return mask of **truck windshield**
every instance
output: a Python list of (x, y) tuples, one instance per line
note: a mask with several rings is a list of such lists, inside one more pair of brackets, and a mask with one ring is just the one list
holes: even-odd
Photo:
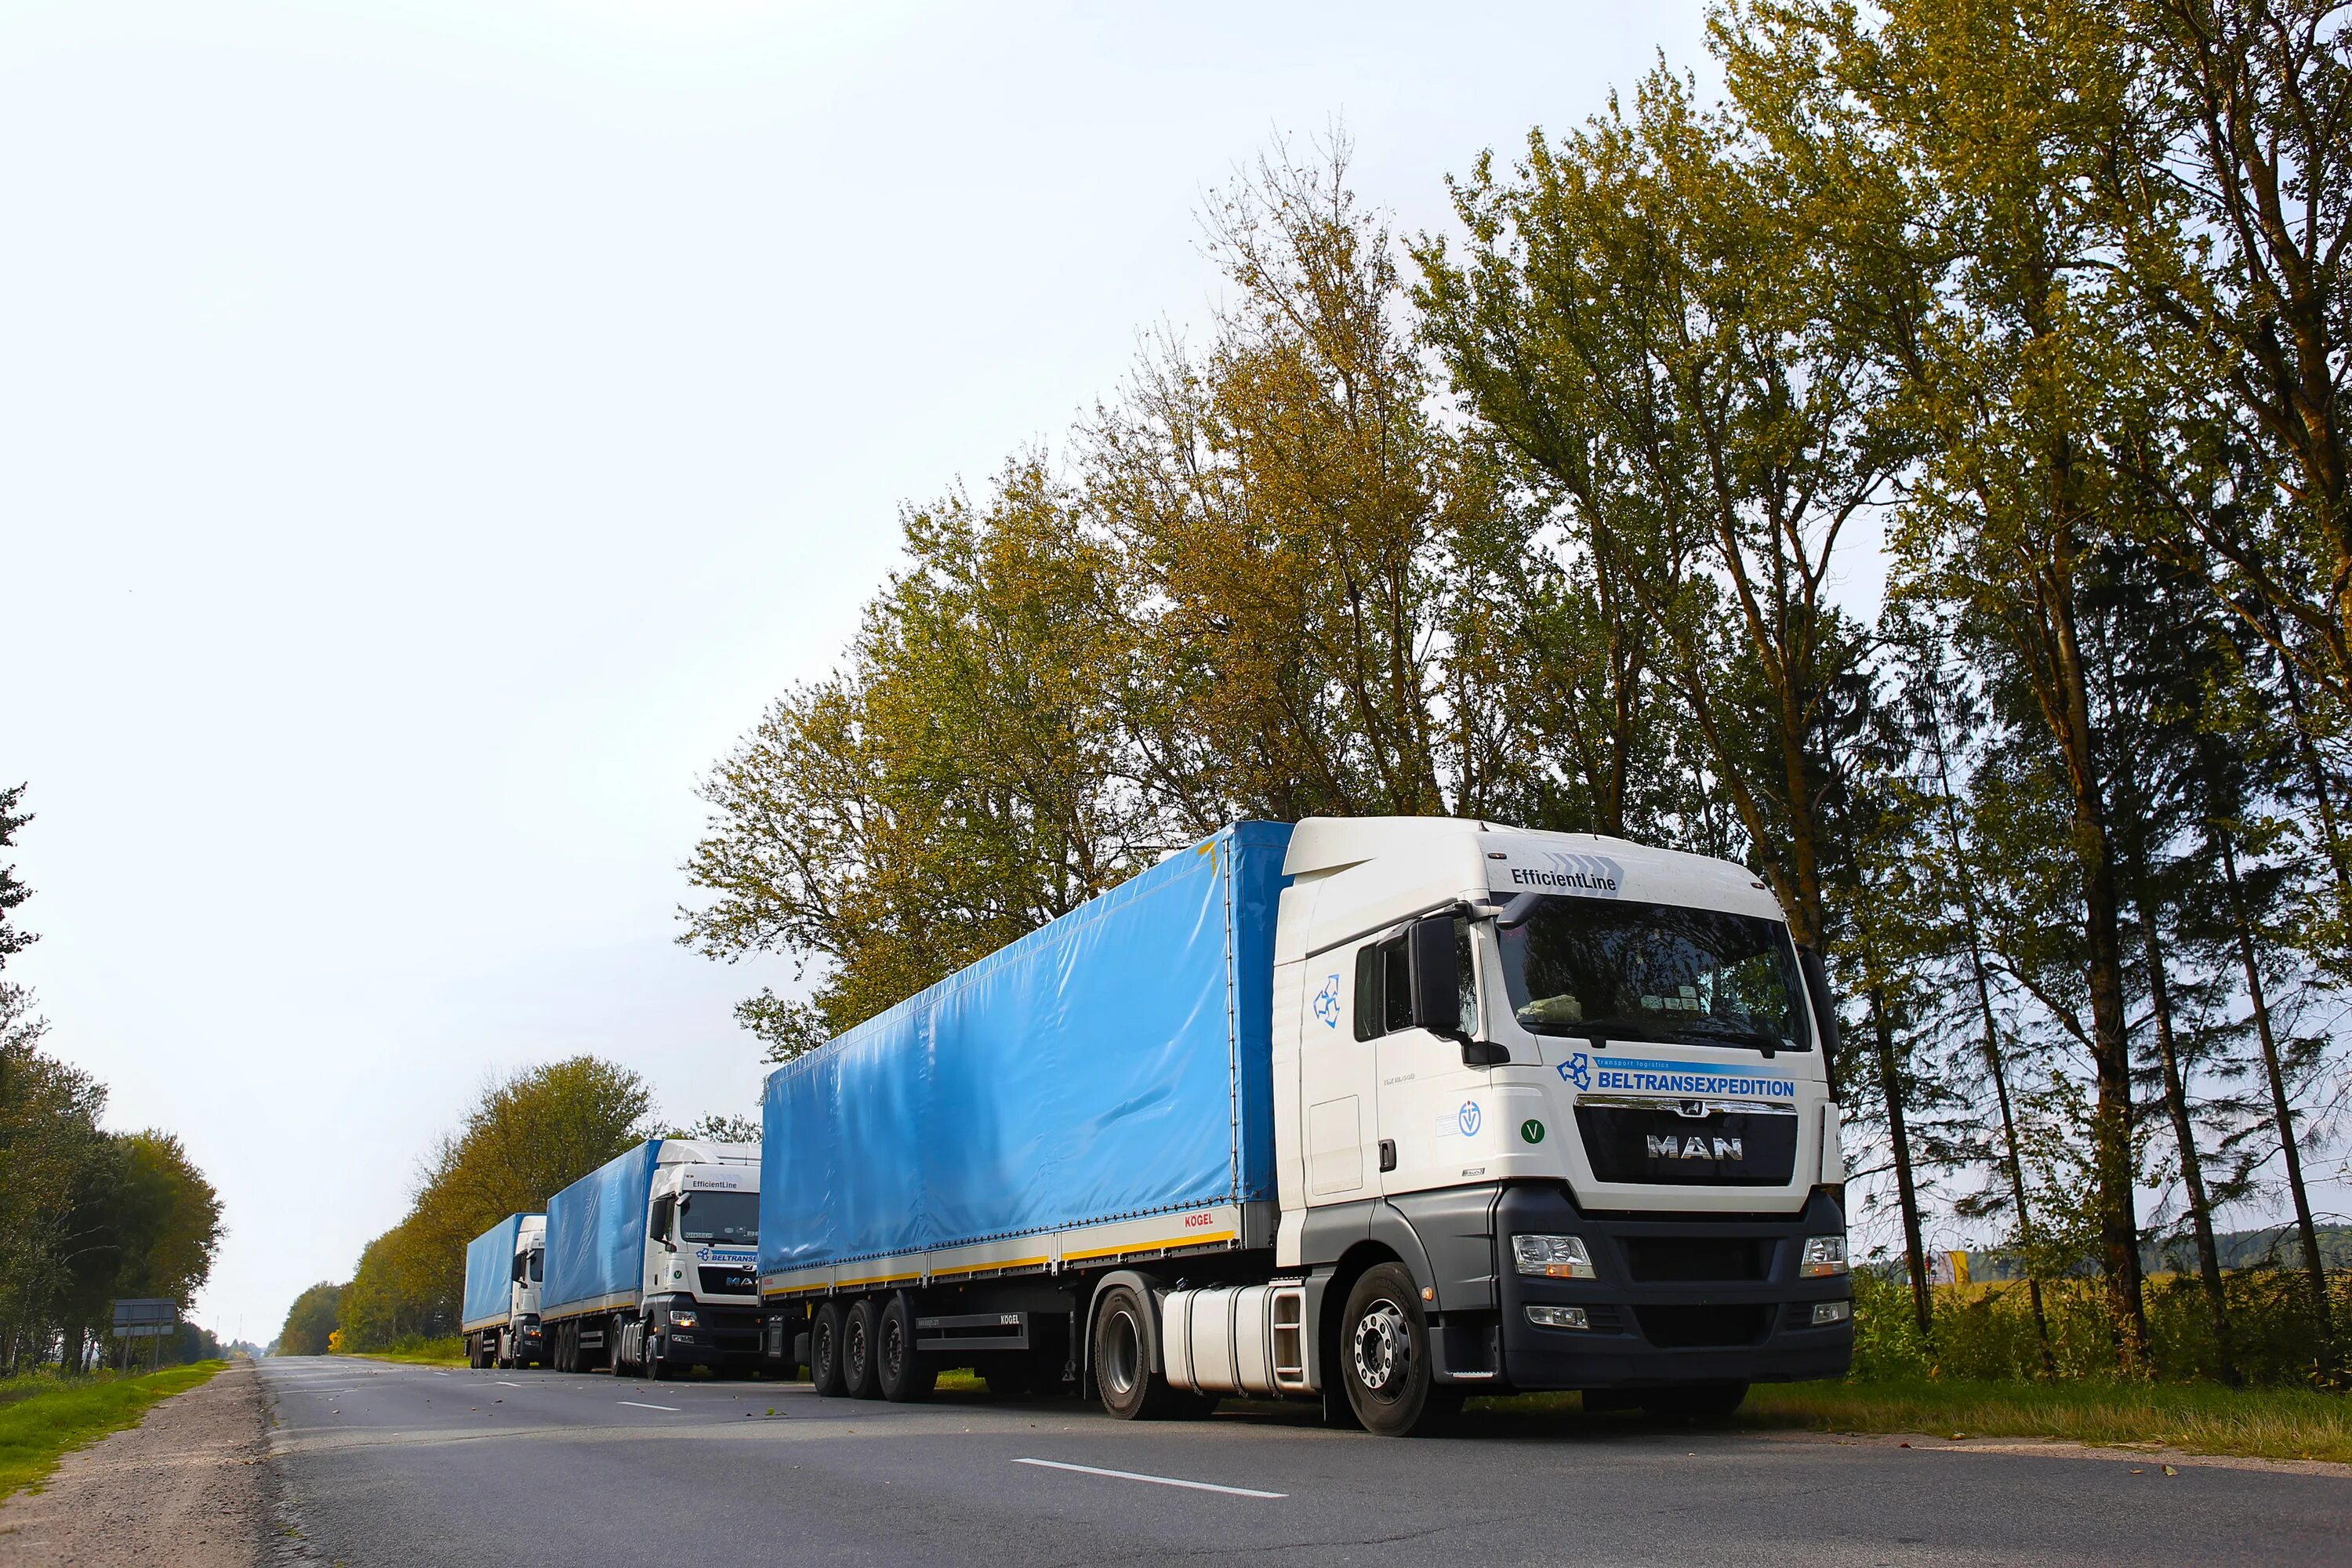
[(1545, 895), (1521, 921), (1496, 928), (1510, 1005), (1519, 1026), (1537, 1034), (1616, 1037), (1672, 1044), (1740, 1045), (1767, 1049), (1808, 1049), (1810, 1039), (1796, 956), (1782, 922), (1757, 917), (1675, 906)]
[(680, 1198), (679, 1237), (682, 1241), (747, 1247), (758, 1245), (758, 1194), (734, 1192), (692, 1192)]

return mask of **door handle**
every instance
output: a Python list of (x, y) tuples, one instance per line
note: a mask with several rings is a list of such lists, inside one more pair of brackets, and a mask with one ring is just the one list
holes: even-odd
[(1395, 1142), (1391, 1139), (1381, 1139), (1379, 1142), (1379, 1170), (1383, 1173), (1391, 1172), (1397, 1168), (1397, 1154)]

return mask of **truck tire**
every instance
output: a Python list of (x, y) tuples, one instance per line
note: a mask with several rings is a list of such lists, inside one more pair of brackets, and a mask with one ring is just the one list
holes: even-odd
[(837, 1300), (827, 1300), (819, 1306), (811, 1323), (809, 1355), (810, 1375), (814, 1391), (819, 1397), (842, 1397), (846, 1392), (840, 1353), (844, 1323), (842, 1308)]
[(860, 1399), (881, 1398), (877, 1352), (878, 1335), (877, 1314), (871, 1298), (861, 1298), (849, 1309), (843, 1324), (841, 1357), (845, 1387), (851, 1397)]
[(894, 1404), (929, 1400), (935, 1389), (938, 1372), (932, 1359), (915, 1349), (914, 1314), (904, 1293), (893, 1296), (879, 1316), (876, 1328), (874, 1356), (877, 1385), (882, 1398)]
[(1106, 1412), (1120, 1419), (1161, 1419), (1202, 1409), (1202, 1402), (1181, 1396), (1150, 1366), (1150, 1310), (1132, 1286), (1116, 1285), (1103, 1292), (1096, 1314), (1090, 1357), (1100, 1400)]
[(604, 1333), (604, 1370), (613, 1377), (625, 1376), (630, 1365), (623, 1357), (624, 1326), (622, 1320), (617, 1314), (608, 1320)]
[(1714, 1423), (1728, 1418), (1744, 1400), (1749, 1386), (1748, 1383), (1736, 1381), (1693, 1384), (1671, 1388), (1641, 1391), (1640, 1405), (1645, 1414), (1655, 1420), (1695, 1423)]
[(545, 1329), (551, 1369), (560, 1373), (567, 1373), (572, 1371), (569, 1345), (569, 1323), (560, 1322)]
[(1365, 1271), (1350, 1291), (1341, 1321), (1339, 1369), (1352, 1411), (1366, 1430), (1385, 1436), (1430, 1432), (1460, 1409), (1460, 1391), (1436, 1384), (1430, 1336), (1419, 1290), (1408, 1268), (1391, 1262)]

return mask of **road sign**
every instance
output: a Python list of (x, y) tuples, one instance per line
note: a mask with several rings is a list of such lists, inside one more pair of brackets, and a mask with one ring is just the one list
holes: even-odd
[(112, 1335), (117, 1338), (151, 1337), (167, 1336), (177, 1331), (179, 1303), (173, 1299), (116, 1299), (113, 1303)]

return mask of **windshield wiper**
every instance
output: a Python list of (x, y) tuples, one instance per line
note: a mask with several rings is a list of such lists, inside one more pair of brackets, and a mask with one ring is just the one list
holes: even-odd
[(1769, 1058), (1780, 1050), (1796, 1048), (1791, 1042), (1783, 1037), (1757, 1029), (1724, 1025), (1712, 1025), (1691, 1031), (1699, 1037), (1687, 1043), (1703, 1044), (1725, 1043), (1745, 1046), (1757, 1050)]

